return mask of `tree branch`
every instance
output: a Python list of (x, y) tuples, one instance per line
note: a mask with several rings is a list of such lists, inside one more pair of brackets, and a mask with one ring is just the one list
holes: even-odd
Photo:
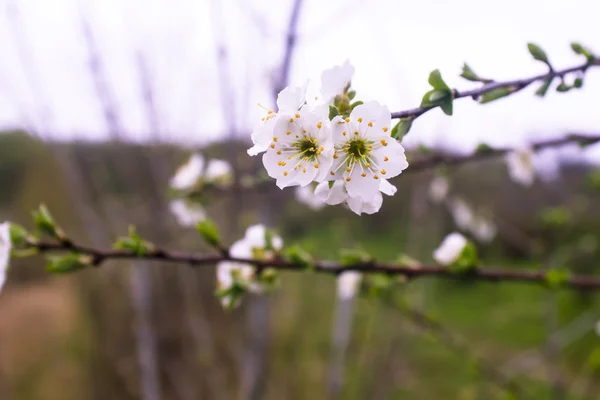
[[(336, 275), (345, 271), (356, 271), (364, 273), (378, 273), (402, 276), (409, 280), (424, 277), (437, 277), (446, 279), (468, 281), (507, 282), (519, 282), (543, 285), (547, 284), (546, 273), (534, 270), (487, 267), (482, 267), (466, 272), (457, 272), (451, 268), (437, 265), (415, 267), (394, 263), (384, 263), (370, 262), (344, 266), (337, 261), (315, 261), (311, 270), (316, 272)], [(150, 253), (138, 254), (130, 251), (116, 250), (105, 250), (77, 245), (68, 241), (62, 243), (40, 242), (29, 244), (28, 248), (33, 248), (43, 253), (50, 252), (73, 252), (92, 257), (92, 264), (97, 266), (107, 261), (122, 259), (141, 259), (186, 264), (192, 266), (209, 265), (224, 261), (229, 261), (254, 265), (257, 269), (272, 268), (280, 270), (300, 271), (307, 270), (306, 265), (286, 261), (279, 258), (270, 260), (260, 260), (236, 258), (227, 254), (217, 255), (205, 255), (156, 249)], [(582, 275), (572, 276), (564, 281), (562, 285), (567, 288), (579, 290), (600, 290), (600, 278)]]
[[(596, 58), (583, 64), (561, 70), (551, 71), (547, 73), (538, 75), (532, 77), (508, 81), (498, 82), (490, 82), (478, 88), (461, 92), (455, 89), (452, 90), (454, 99), (470, 97), (475, 100), (484, 94), (498, 89), (509, 88), (513, 88), (515, 92), (523, 89), (536, 81), (542, 81), (547, 79), (562, 78), (568, 74), (576, 72), (583, 72), (592, 67), (600, 66), (600, 59)], [(392, 113), (392, 118), (416, 118), (428, 111), (440, 107), (436, 105), (428, 107), (419, 107), (411, 109)]]

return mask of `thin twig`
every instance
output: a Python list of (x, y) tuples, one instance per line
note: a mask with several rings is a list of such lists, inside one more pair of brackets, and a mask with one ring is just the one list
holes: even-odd
[[(498, 82), (490, 82), (478, 88), (464, 91), (452, 90), (454, 100), (469, 97), (476, 100), (484, 94), (500, 89), (507, 88), (511, 88), (515, 91), (521, 90), (533, 83), (537, 81), (542, 81), (548, 79), (561, 78), (571, 73), (579, 72), (583, 72), (592, 67), (600, 66), (600, 59), (596, 58), (594, 60), (572, 67), (561, 70), (551, 71), (547, 73), (538, 75), (532, 77), (508, 81)], [(407, 110), (392, 113), (392, 118), (415, 118), (430, 110), (440, 107), (436, 105), (428, 107), (419, 107)]]
[[(422, 277), (437, 277), (446, 279), (468, 281), (507, 282), (517, 282), (547, 285), (546, 273), (534, 270), (516, 269), (489, 267), (481, 267), (465, 272), (458, 272), (448, 267), (435, 265), (415, 267), (394, 263), (381, 263), (373, 262), (345, 265), (332, 261), (316, 261), (313, 265), (311, 270), (321, 273), (327, 273), (335, 275), (345, 271), (356, 271), (364, 273), (378, 273), (403, 276), (407, 279), (414, 279)], [(95, 265), (99, 265), (105, 261), (121, 259), (141, 259), (186, 264), (191, 266), (210, 265), (223, 261), (230, 261), (254, 265), (257, 269), (271, 268), (281, 270), (300, 271), (308, 268), (304, 265), (279, 259), (265, 260), (257, 260), (231, 257), (228, 252), (218, 255), (204, 255), (156, 249), (150, 252), (140, 254), (129, 251), (119, 250), (105, 250), (82, 246), (67, 241), (63, 243), (39, 242), (30, 244), (29, 247), (35, 248), (41, 252), (55, 252), (68, 251), (91, 256)], [(567, 279), (562, 283), (563, 287), (579, 290), (600, 290), (600, 279), (591, 276), (577, 275)]]

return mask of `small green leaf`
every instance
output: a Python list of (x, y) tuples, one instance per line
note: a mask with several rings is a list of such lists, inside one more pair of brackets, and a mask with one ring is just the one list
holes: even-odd
[(478, 145), (475, 151), (476, 153), (481, 154), (486, 154), (493, 153), (494, 151), (494, 149), (488, 145), (484, 143), (482, 143)]
[(79, 253), (70, 253), (70, 254), (58, 256), (52, 256), (48, 257), (48, 263), (46, 267), (46, 271), (50, 273), (57, 274), (62, 274), (71, 273), (84, 268), (88, 266), (92, 265), (93, 258), (91, 256), (78, 254)]
[(347, 93), (348, 98), (351, 100), (353, 100), (354, 99), (356, 95), (356, 91), (352, 90)]
[(483, 94), (478, 100), (480, 104), (484, 104), (493, 101), (507, 96), (515, 92), (515, 88), (511, 86), (501, 87), (490, 91)]
[(556, 91), (559, 92), (568, 92), (572, 87), (567, 84), (563, 81), (556, 87)]
[(528, 48), (530, 53), (533, 57), (533, 58), (546, 64), (550, 66), (550, 64), (549, 60), (545, 51), (543, 50), (537, 45), (533, 43), (528, 43)]
[(62, 240), (67, 239), (62, 231), (57, 225), (50, 213), (47, 207), (43, 204), (41, 204), (38, 209), (33, 211), (32, 214), (35, 226), (37, 230), (44, 234), (57, 239)]
[(364, 101), (357, 101), (353, 103), (352, 103), (350, 107), (350, 110), (354, 110), (354, 108), (364, 103), (362, 102)]
[(155, 251), (154, 245), (151, 243), (142, 239), (136, 231), (134, 226), (129, 226), (129, 237), (119, 237), (116, 241), (113, 246), (117, 250), (122, 250), (129, 251), (139, 256), (149, 254)]
[(457, 261), (454, 262), (449, 268), (454, 272), (459, 273), (463, 273), (471, 271), (476, 269), (479, 263), (477, 249), (474, 244), (470, 241), (468, 241), (463, 250)]
[(568, 282), (571, 275), (570, 271), (562, 268), (556, 268), (558, 269), (553, 269), (547, 272), (544, 277), (545, 283), (551, 288), (558, 288), (565, 285)]
[(216, 224), (212, 220), (206, 219), (201, 221), (197, 224), (196, 229), (205, 241), (212, 246), (217, 248), (221, 248), (221, 242), (219, 230)]
[(445, 91), (450, 91), (450, 89), (446, 83), (444, 81), (439, 70), (437, 69), (430, 73), (430, 75), (428, 79), (429, 84), (435, 89), (439, 89)]
[(574, 41), (571, 45), (572, 50), (577, 54), (584, 56), (589, 62), (593, 62), (595, 58), (594, 54), (588, 49), (580, 44), (575, 42)]
[(339, 115), (339, 112), (336, 106), (332, 105), (329, 105), (329, 119), (332, 120), (335, 116)]
[(548, 90), (553, 80), (553, 78), (549, 78), (545, 80), (544, 80), (541, 86), (536, 90), (535, 95), (539, 96), (540, 97), (544, 97)]
[(400, 119), (398, 123), (393, 127), (391, 133), (391, 137), (395, 139), (400, 142), (403, 138), (409, 131), (415, 118), (411, 117), (407, 117), (409, 118), (404, 118)]
[(288, 261), (301, 266), (307, 269), (313, 269), (313, 263), (312, 256), (307, 252), (298, 246), (295, 245), (290, 247), (285, 250), (284, 256)]
[(478, 76), (465, 62), (462, 68), (462, 72), (460, 76), (467, 80), (475, 82), (480, 82), (484, 80)]
[(349, 266), (359, 264), (367, 263), (373, 260), (371, 256), (365, 251), (361, 249), (341, 249), (340, 261), (343, 266)]
[(559, 206), (555, 207), (552, 207), (545, 209), (540, 212), (540, 217), (541, 221), (546, 227), (551, 228), (560, 228), (566, 226), (570, 222), (572, 218), (570, 210), (564, 206)]
[(9, 227), (11, 240), (12, 244), (15, 248), (24, 248), (31, 244), (36, 242), (36, 239), (22, 226), (14, 223), (10, 223)]
[(583, 85), (583, 78), (581, 77), (577, 77), (574, 81), (573, 87), (574, 87), (578, 89), (582, 87)]
[(454, 97), (450, 96), (445, 98), (443, 102), (440, 103), (440, 107), (445, 114), (449, 116), (453, 115), (453, 98)]

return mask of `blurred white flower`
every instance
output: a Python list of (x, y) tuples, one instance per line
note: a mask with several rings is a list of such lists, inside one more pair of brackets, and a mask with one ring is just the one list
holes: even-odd
[(219, 159), (211, 159), (208, 163), (204, 177), (203, 177), (206, 182), (227, 184), (231, 182), (233, 178), (233, 171), (232, 167), (229, 162)]
[(454, 232), (445, 237), (445, 238), (437, 249), (433, 253), (433, 259), (440, 264), (448, 266), (451, 265), (459, 259), (468, 242), (464, 236), (456, 232)]
[(493, 221), (487, 219), (483, 217), (479, 216), (474, 219), (471, 224), (470, 230), (474, 237), (480, 242), (484, 243), (488, 243), (492, 241), (495, 237), (497, 233), (497, 228)]
[(171, 188), (178, 190), (186, 190), (192, 188), (198, 181), (204, 173), (205, 160), (201, 154), (195, 154), (190, 157), (188, 161), (177, 170), (175, 175), (171, 178), (170, 184)]
[(321, 94), (322, 98), (320, 100), (327, 104), (333, 104), (335, 96), (342, 94), (350, 82), (354, 74), (354, 68), (347, 59), (344, 64), (340, 66), (334, 66), (333, 68), (325, 70), (322, 74), (321, 79)]
[(12, 247), (12, 243), (10, 235), (10, 222), (5, 222), (0, 225), (0, 292), (6, 280), (9, 266), (10, 258)]
[(436, 175), (430, 183), (429, 190), (429, 197), (434, 203), (438, 204), (445, 200), (449, 191), (449, 184), (448, 180), (444, 177), (440, 175)]
[(206, 214), (204, 210), (201, 205), (193, 203), (193, 204), (186, 201), (182, 199), (175, 199), (177, 200), (172, 200), (169, 204), (170, 211), (176, 218), (179, 224), (183, 226), (195, 226), (197, 223), (206, 218)]
[(354, 297), (357, 292), (362, 278), (362, 274), (358, 272), (354, 271), (348, 271), (340, 274), (337, 279), (337, 295), (340, 300), (347, 300)]
[(401, 144), (390, 136), (391, 115), (388, 108), (374, 101), (356, 106), (348, 118), (337, 116), (332, 121), (332, 130), (335, 147), (334, 161), (330, 173), (329, 180), (345, 180), (348, 194), (352, 198), (361, 197), (363, 201), (369, 202), (375, 198), (379, 192), (381, 180), (395, 177), (408, 167), (404, 149)]
[(303, 187), (298, 185), (295, 192), (296, 198), (299, 202), (304, 204), (313, 210), (317, 211), (323, 208), (326, 204), (322, 199), (315, 194), (315, 189), (312, 185), (308, 185)]
[[(262, 285), (256, 281), (255, 270), (252, 265), (244, 263), (228, 261), (223, 261), (218, 263), (216, 273), (217, 281), (217, 285), (220, 290), (229, 288), (233, 285), (235, 281), (242, 284), (248, 291), (255, 293), (262, 293), (264, 289)], [(264, 258), (272, 256), (266, 249), (267, 245), (266, 228), (262, 225), (253, 225), (247, 229), (244, 238), (235, 242), (231, 247), (229, 251), (232, 258), (247, 259), (255, 259), (257, 254), (262, 254)], [(271, 241), (273, 248), (278, 251), (283, 247), (283, 240), (277, 235), (273, 235)], [(233, 306), (232, 301), (235, 300), (225, 295), (221, 300), (223, 306), (228, 307)]]
[(468, 230), (471, 228), (474, 218), (473, 212), (470, 207), (463, 199), (459, 198), (455, 198), (450, 200), (448, 205), (450, 213), (454, 220), (456, 225), (462, 230)]
[(533, 184), (535, 177), (535, 170), (533, 161), (534, 153), (532, 148), (528, 146), (523, 146), (511, 152), (506, 155), (506, 160), (509, 174), (512, 180), (524, 186), (528, 187)]
[(347, 192), (345, 182), (342, 180), (334, 181), (330, 188), (330, 182), (323, 182), (319, 184), (315, 190), (315, 196), (322, 200), (325, 204), (332, 205), (345, 204), (349, 209), (358, 215), (364, 214), (373, 214), (379, 211), (383, 202), (383, 198), (382, 193), (392, 197), (398, 189), (386, 180), (380, 180), (379, 192), (368, 201), (363, 200), (361, 197), (350, 197)]

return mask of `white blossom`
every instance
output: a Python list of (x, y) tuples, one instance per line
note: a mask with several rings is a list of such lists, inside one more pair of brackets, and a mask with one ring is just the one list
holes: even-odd
[(192, 188), (198, 181), (204, 173), (205, 162), (204, 157), (200, 154), (193, 154), (186, 163), (180, 167), (170, 181), (171, 188), (178, 190), (186, 190)]
[(480, 242), (484, 243), (488, 243), (492, 241), (495, 237), (497, 233), (497, 228), (495, 224), (490, 220), (481, 216), (477, 216), (479, 217), (475, 217), (470, 226), (470, 230), (474, 237)]
[(509, 174), (512, 180), (524, 186), (528, 187), (533, 184), (535, 177), (535, 170), (533, 160), (534, 153), (532, 148), (528, 146), (523, 146), (511, 152), (506, 155), (506, 160)]
[(344, 180), (334, 181), (330, 188), (330, 182), (323, 182), (319, 184), (315, 190), (315, 195), (325, 203), (331, 205), (345, 204), (352, 211), (358, 215), (364, 214), (373, 214), (379, 211), (382, 205), (383, 201), (382, 193), (392, 197), (398, 189), (386, 180), (381, 180), (380, 185), (379, 192), (374, 195), (369, 201), (365, 201), (362, 197), (349, 197)]
[(12, 247), (12, 243), (10, 235), (10, 223), (6, 222), (0, 224), (0, 292), (6, 280), (10, 259)]
[(305, 186), (314, 181), (322, 181), (326, 176), (332, 164), (334, 150), (331, 138), (330, 123), (328, 116), (313, 109), (304, 108), (291, 115), (285, 115), (278, 119), (274, 127), (272, 141), (263, 157), (263, 163), (270, 177), (276, 179), (277, 186), (282, 189), (289, 186)]
[(347, 59), (344, 64), (340, 66), (339, 65), (324, 71), (321, 76), (321, 100), (327, 104), (333, 104), (335, 96), (342, 94), (350, 82), (354, 74), (354, 68)]
[[(250, 292), (257, 293), (262, 293), (264, 289), (255, 279), (255, 270), (252, 265), (244, 263), (228, 261), (223, 261), (217, 264), (216, 276), (218, 289), (226, 289), (232, 286), (236, 280), (244, 285)], [(262, 254), (264, 258), (272, 256), (266, 250), (267, 245), (266, 232), (266, 228), (262, 225), (253, 225), (247, 229), (244, 237), (233, 244), (229, 250), (230, 254), (233, 258), (244, 259), (255, 259), (257, 254)], [(276, 251), (280, 250), (283, 246), (283, 240), (277, 235), (273, 235), (271, 244)], [(226, 296), (221, 299), (223, 306), (227, 307), (231, 306), (232, 298)]]
[(456, 225), (463, 230), (468, 230), (471, 228), (474, 218), (473, 212), (470, 207), (463, 199), (459, 198), (453, 198), (449, 203), (449, 209), (450, 213), (454, 220)]
[(362, 274), (356, 271), (348, 271), (340, 274), (337, 279), (337, 295), (340, 300), (347, 300), (353, 298), (356, 294), (360, 285), (360, 282), (362, 278)]
[(408, 167), (404, 147), (390, 136), (391, 115), (387, 107), (383, 106), (376, 102), (368, 102), (356, 107), (347, 119), (337, 115), (332, 121), (332, 129), (335, 148), (334, 161), (328, 176), (329, 180), (345, 179), (346, 183), (346, 188), (350, 197), (360, 197), (365, 201), (370, 201), (378, 194), (381, 180), (395, 177)]
[(444, 177), (440, 175), (436, 175), (430, 183), (429, 190), (429, 197), (434, 203), (438, 204), (445, 200), (449, 191), (449, 184), (448, 180)]
[(437, 263), (447, 266), (451, 265), (459, 259), (468, 242), (464, 236), (457, 232), (453, 232), (447, 236), (433, 253), (433, 257)]
[(298, 186), (295, 192), (296, 198), (299, 202), (304, 204), (313, 210), (317, 211), (322, 209), (326, 204), (322, 199), (315, 194), (315, 188), (311, 185), (306, 186)]
[(278, 95), (277, 102), (278, 112), (268, 109), (266, 114), (255, 127), (251, 135), (254, 146), (247, 151), (250, 156), (255, 156), (267, 150), (273, 139), (273, 131), (277, 122), (281, 115), (293, 115), (302, 108), (306, 101), (306, 96), (307, 84), (301, 87), (293, 86), (289, 86), (282, 90)]
[(208, 163), (203, 179), (207, 182), (221, 184), (225, 185), (230, 184), (233, 178), (233, 170), (230, 163), (225, 160), (217, 159), (211, 159)]
[(175, 217), (180, 225), (185, 226), (195, 226), (197, 223), (206, 218), (206, 214), (204, 210), (201, 205), (194, 203), (190, 203), (182, 199), (172, 200), (169, 204), (169, 208), (171, 212)]

